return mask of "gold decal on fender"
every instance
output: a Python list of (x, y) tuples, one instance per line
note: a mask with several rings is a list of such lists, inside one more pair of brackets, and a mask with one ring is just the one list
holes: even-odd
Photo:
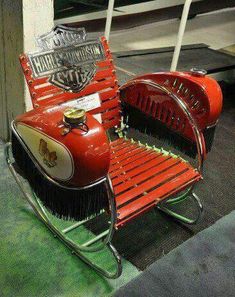
[(51, 152), (49, 150), (47, 146), (47, 142), (42, 139), (40, 139), (39, 148), (39, 152), (42, 157), (43, 157), (43, 162), (50, 168), (56, 166), (56, 164), (57, 156), (55, 151)]

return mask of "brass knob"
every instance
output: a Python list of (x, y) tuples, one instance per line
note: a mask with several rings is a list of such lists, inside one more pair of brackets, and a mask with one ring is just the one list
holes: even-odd
[(84, 109), (80, 109), (73, 107), (75, 108), (69, 108), (64, 111), (64, 122), (71, 125), (78, 125), (85, 122), (86, 120), (86, 111)]

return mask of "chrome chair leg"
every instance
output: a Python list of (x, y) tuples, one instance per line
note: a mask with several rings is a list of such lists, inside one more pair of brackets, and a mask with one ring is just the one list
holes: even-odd
[[(162, 202), (157, 205), (157, 209), (172, 217), (176, 220), (182, 223), (192, 225), (197, 223), (200, 218), (203, 211), (203, 206), (199, 198), (195, 193), (187, 191), (185, 194), (178, 197), (167, 200)], [(197, 215), (194, 219), (186, 217), (174, 211), (167, 206), (168, 204), (169, 206), (172, 205), (177, 204), (191, 196), (192, 197), (194, 202), (197, 209)]]
[[(71, 251), (87, 264), (97, 271), (97, 272), (106, 277), (112, 279), (118, 278), (122, 272), (122, 267), (121, 258), (119, 254), (112, 244), (111, 245), (111, 241), (113, 234), (113, 224), (110, 224), (110, 229), (106, 231), (97, 236), (92, 240), (87, 243), (83, 244), (79, 244), (70, 239), (67, 235), (71, 229), (72, 231), (86, 222), (85, 219), (83, 222), (79, 222), (69, 228), (61, 230), (56, 226), (52, 222), (48, 216), (45, 208), (37, 197), (31, 189), (32, 193), (27, 190), (19, 175), (14, 168), (13, 163), (10, 157), (10, 153), (11, 143), (7, 143), (5, 146), (5, 156), (7, 164), (11, 172), (24, 196), (24, 197), (31, 206), (37, 216), (48, 228), (54, 235), (56, 237), (62, 241)], [(114, 272), (110, 272), (104, 269), (99, 266), (93, 261), (83, 254), (86, 252), (98, 252), (104, 250), (102, 249), (107, 248), (111, 253), (114, 259), (116, 264), (116, 268)], [(92, 246), (93, 243), (98, 242), (98, 240), (103, 240), (101, 244), (97, 247)]]

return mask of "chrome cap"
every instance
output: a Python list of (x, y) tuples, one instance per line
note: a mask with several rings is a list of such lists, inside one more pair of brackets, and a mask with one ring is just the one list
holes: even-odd
[(191, 74), (195, 76), (199, 76), (204, 77), (207, 73), (208, 72), (204, 69), (199, 68), (195, 67), (194, 67), (190, 69)]

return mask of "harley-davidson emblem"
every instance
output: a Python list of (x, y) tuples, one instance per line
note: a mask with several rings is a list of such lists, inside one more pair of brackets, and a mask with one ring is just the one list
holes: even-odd
[(43, 158), (43, 162), (50, 168), (56, 166), (56, 164), (57, 156), (55, 151), (51, 152), (49, 150), (47, 146), (47, 142), (45, 140), (41, 139), (40, 138), (39, 151), (40, 154)]
[(76, 69), (72, 68), (66, 71), (60, 72), (58, 72), (54, 74), (49, 78), (49, 82), (57, 86), (66, 90), (73, 90), (73, 92), (78, 92), (86, 85), (90, 82), (94, 75), (96, 71), (96, 66), (93, 64), (87, 64), (82, 67), (74, 68)]
[(48, 81), (53, 84), (68, 91), (78, 92), (82, 89), (91, 81), (95, 74), (96, 70), (96, 62), (104, 60), (104, 50), (100, 41), (98, 40), (89, 41), (85, 42), (86, 37), (85, 28), (70, 28), (62, 26), (57, 26), (51, 32), (41, 36), (38, 40), (38, 44), (44, 50), (40, 52), (28, 55), (32, 69), (32, 73), (35, 78), (49, 76)]
[(37, 41), (38, 46), (42, 48), (43, 50), (47, 50), (68, 46), (70, 46), (79, 42), (84, 42), (86, 39), (86, 33), (85, 28), (74, 28), (68, 27), (61, 25), (56, 25), (52, 30), (52, 31), (47, 33), (40, 36), (36, 39)]

